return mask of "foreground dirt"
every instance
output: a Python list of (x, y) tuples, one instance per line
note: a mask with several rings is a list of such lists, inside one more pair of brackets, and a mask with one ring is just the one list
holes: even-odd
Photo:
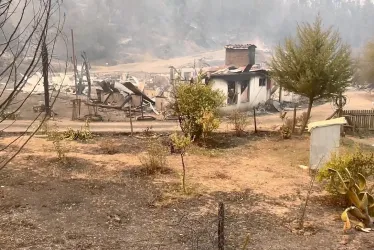
[[(186, 155), (188, 195), (181, 193), (180, 180), (181, 167), (179, 155), (168, 155), (168, 169), (155, 176), (145, 176), (138, 157), (144, 154), (148, 138), (110, 137), (97, 138), (87, 143), (67, 142), (68, 159), (64, 164), (57, 160), (52, 142), (42, 138), (34, 138), (23, 152), (6, 168), (0, 171), (0, 249), (135, 249), (217, 249), (217, 208), (220, 201), (226, 206), (226, 249), (240, 249), (248, 235), (249, 239), (248, 249), (374, 249), (370, 234), (352, 232), (348, 235), (343, 235), (339, 214), (342, 210), (323, 190), (319, 183), (314, 189), (307, 213), (305, 230), (297, 233), (295, 223), (310, 180), (308, 172), (298, 166), (308, 162), (308, 137), (300, 137), (289, 140), (280, 140), (277, 134), (262, 134), (239, 138), (226, 134), (216, 135), (212, 141), (208, 141), (205, 148), (193, 146)], [(106, 140), (117, 147), (117, 155), (107, 155), (102, 145)], [(3, 145), (13, 141), (14, 136), (0, 140)]]

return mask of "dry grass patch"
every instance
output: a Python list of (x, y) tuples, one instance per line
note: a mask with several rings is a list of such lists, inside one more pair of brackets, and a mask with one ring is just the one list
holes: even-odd
[(161, 142), (157, 140), (150, 140), (148, 143), (146, 153), (138, 157), (143, 167), (145, 172), (147, 175), (151, 175), (162, 172), (167, 166), (167, 157), (168, 153), (167, 149), (163, 146)]
[(98, 145), (100, 149), (100, 152), (104, 153), (102, 154), (107, 154), (112, 155), (117, 154), (121, 152), (120, 147), (120, 146), (115, 140), (111, 139), (106, 139), (108, 140), (103, 140), (99, 141)]

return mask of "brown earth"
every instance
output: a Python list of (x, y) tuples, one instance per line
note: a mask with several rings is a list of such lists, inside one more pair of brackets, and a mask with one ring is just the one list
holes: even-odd
[[(240, 138), (224, 132), (208, 140), (205, 147), (192, 146), (186, 157), (188, 194), (181, 193), (180, 181), (181, 165), (179, 155), (168, 155), (168, 170), (154, 176), (145, 176), (139, 158), (144, 152), (148, 139), (125, 137), (97, 137), (87, 143), (67, 141), (68, 157), (64, 163), (58, 160), (52, 142), (42, 138), (34, 138), (22, 153), (0, 172), (0, 249), (205, 249), (217, 249), (217, 203), (224, 202), (226, 209), (225, 231), (226, 235), (226, 249), (240, 249), (248, 234), (249, 240), (248, 249), (374, 249), (371, 235), (352, 231), (347, 235), (343, 234), (339, 214), (344, 208), (324, 192), (321, 183), (316, 184), (309, 203), (304, 231), (296, 231), (295, 223), (305, 196), (310, 178), (306, 170), (301, 169), (299, 165), (308, 164), (309, 137), (295, 137), (290, 140), (281, 140), (277, 133), (250, 134)], [(104, 152), (104, 141), (116, 146), (117, 154), (109, 155)], [(1, 145), (8, 144), (14, 137), (1, 138)], [(350, 149), (353, 143), (344, 143), (343, 147)], [(1, 155), (6, 158), (6, 151)]]

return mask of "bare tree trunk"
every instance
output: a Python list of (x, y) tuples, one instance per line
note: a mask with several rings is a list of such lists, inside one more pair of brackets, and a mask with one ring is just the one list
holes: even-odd
[(45, 112), (47, 117), (50, 117), (51, 115), (50, 105), (49, 94), (49, 82), (48, 80), (49, 66), (48, 51), (46, 43), (46, 38), (45, 36), (42, 46), (42, 56), (43, 76), (44, 93), (45, 105)]
[(71, 30), (72, 44), (73, 61), (74, 73), (74, 78), (75, 76), (74, 80), (75, 86), (76, 100), (78, 97), (78, 92), (77, 75), (77, 63), (75, 53), (74, 37), (74, 33), (72, 28)]
[(342, 117), (343, 109), (342, 99), (342, 95), (340, 92), (339, 96), (338, 107), (339, 105), (338, 112), (338, 117)]
[(307, 113), (307, 117), (303, 123), (302, 128), (301, 126), (300, 135), (302, 135), (303, 134), (306, 127), (308, 123), (311, 112), (312, 107), (314, 99), (313, 101), (313, 99), (309, 99), (309, 101)]
[(293, 121), (292, 133), (295, 133), (296, 124), (297, 120), (297, 106), (295, 102), (294, 106)]

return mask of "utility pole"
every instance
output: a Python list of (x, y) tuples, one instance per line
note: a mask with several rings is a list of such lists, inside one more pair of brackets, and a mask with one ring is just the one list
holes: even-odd
[(174, 69), (171, 65), (169, 68), (170, 68), (170, 84), (173, 85), (174, 83)]
[(143, 95), (144, 91), (143, 89), (141, 96), (141, 117), (143, 120), (144, 116), (143, 101)]
[(74, 75), (75, 89), (76, 95), (76, 99), (78, 99), (78, 93), (77, 76), (77, 67), (76, 63), (77, 63), (75, 54), (74, 37), (74, 33), (72, 28), (71, 31), (72, 43), (73, 59)]

